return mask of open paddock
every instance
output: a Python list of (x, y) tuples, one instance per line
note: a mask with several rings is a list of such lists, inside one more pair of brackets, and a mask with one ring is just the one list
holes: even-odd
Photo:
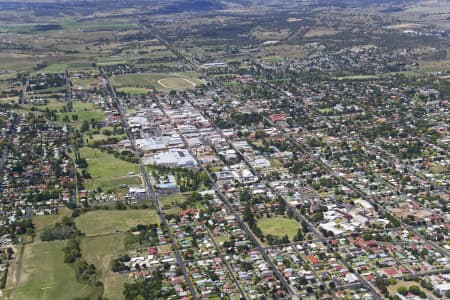
[(126, 210), (101, 210), (88, 212), (75, 219), (78, 230), (79, 229), (88, 236), (106, 235), (107, 234), (122, 232), (126, 231), (140, 224), (146, 224), (159, 223), (159, 218), (155, 210), (145, 209), (128, 209)]

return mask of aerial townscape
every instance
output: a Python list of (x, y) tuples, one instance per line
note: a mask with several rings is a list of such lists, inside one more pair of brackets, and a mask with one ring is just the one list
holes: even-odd
[(83, 300), (212, 299), (241, 300), (292, 299), (433, 300), (450, 298), (450, 0), (0, 0), (0, 300)]

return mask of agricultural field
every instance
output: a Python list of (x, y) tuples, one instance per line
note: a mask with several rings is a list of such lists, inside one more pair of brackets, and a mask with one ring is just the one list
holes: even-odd
[(272, 40), (278, 40), (283, 39), (288, 37), (290, 33), (288, 29), (284, 29), (277, 31), (266, 31), (262, 28), (257, 28), (252, 34), (253, 34), (253, 36), (259, 40), (263, 41)]
[(318, 27), (310, 30), (305, 34), (305, 37), (320, 37), (326, 35), (332, 35), (336, 33), (337, 32), (334, 28), (322, 27)]
[(76, 227), (88, 236), (104, 235), (113, 233), (126, 231), (135, 226), (142, 224), (159, 223), (159, 218), (156, 211), (147, 209), (145, 210), (140, 209), (140, 210), (129, 209), (127, 210), (105, 210), (91, 211), (81, 215), (80, 217), (76, 218)]

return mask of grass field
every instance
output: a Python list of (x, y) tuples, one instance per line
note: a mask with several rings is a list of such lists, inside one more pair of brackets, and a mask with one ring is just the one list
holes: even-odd
[(112, 259), (126, 253), (124, 238), (124, 233), (118, 233), (116, 234), (111, 234), (102, 236), (90, 237), (84, 237), (81, 241), (80, 245), (83, 258), (90, 264), (94, 264), (99, 272), (99, 280), (104, 283), (104, 292), (103, 297), (112, 300), (116, 300), (123, 299), (123, 292), (124, 284), (127, 280), (127, 276), (114, 273), (110, 270), (110, 264)]
[[(194, 72), (182, 72), (180, 73), (142, 73), (118, 75), (112, 77), (111, 80), (113, 85), (119, 90), (133, 92), (142, 92), (146, 89), (154, 88), (162, 91), (181, 90), (195, 86), (203, 83), (203, 80), (199, 80), (199, 74)], [(140, 90), (127, 90), (130, 88), (137, 88)]]
[(136, 95), (145, 95), (149, 93), (150, 91), (150, 89), (146, 88), (128, 87), (123, 87), (121, 88), (117, 88), (116, 91), (118, 92), (122, 92), (127, 94)]
[(5, 74), (1, 74), (0, 76), (0, 80), (7, 80), (16, 78), (17, 74), (18, 73), (12, 72), (14, 73)]
[(97, 298), (101, 291), (97, 290), (93, 287), (79, 283), (76, 279), (75, 272), (70, 265), (64, 263), (64, 257), (62, 249), (66, 243), (63, 241), (53, 241), (51, 242), (37, 242), (25, 245), (23, 254), (21, 267), (16, 274), (17, 278), (17, 287), (15, 291), (11, 291), (12, 299), (21, 300), (27, 300), (32, 299), (41, 300), (66, 299), (71, 300), (77, 297), (85, 297), (91, 299)]
[(194, 87), (197, 85), (193, 82), (188, 79), (184, 78), (172, 77), (168, 77), (170, 78), (166, 78), (158, 80), (157, 83), (165, 89), (177, 90), (181, 90)]
[(64, 108), (65, 107), (67, 107), (67, 103), (66, 102), (58, 101), (54, 101), (50, 102), (46, 102), (48, 103), (44, 106), (39, 106), (39, 108), (44, 108), (42, 109), (49, 108), (51, 110), (58, 110), (58, 111)]
[(125, 19), (96, 19), (92, 20), (88, 20), (80, 22), (81, 21), (72, 22), (74, 21), (66, 22), (63, 26), (64, 30), (74, 31), (86, 30), (97, 31), (121, 30), (133, 29), (137, 26)]
[(286, 233), (291, 241), (295, 235), (300, 225), (296, 220), (282, 217), (273, 217), (271, 218), (266, 218), (262, 219), (257, 222), (258, 226), (265, 235), (270, 234), (274, 236), (283, 237)]
[[(395, 296), (396, 293), (398, 288), (403, 286), (408, 288), (413, 285), (421, 286), (416, 282), (412, 281), (406, 282), (408, 281), (399, 281), (394, 285), (390, 285), (386, 288), (388, 288), (388, 291), (391, 296)], [(424, 291), (428, 298), (429, 299), (435, 299), (432, 292), (424, 288), (421, 288), (422, 291)]]
[(172, 206), (172, 202), (176, 206), (177, 203), (183, 203), (186, 199), (185, 195), (181, 194), (177, 194), (166, 196), (159, 198), (159, 202), (161, 206), (161, 207), (168, 206), (168, 207)]
[(120, 140), (126, 139), (127, 137), (125, 134), (121, 135), (113, 135), (109, 136), (99, 133), (101, 134), (95, 134), (84, 136), (84, 138), (87, 145), (90, 142), (102, 140), (106, 140), (109, 138), (116, 138)]
[(88, 236), (102, 235), (114, 233), (118, 231), (121, 232), (128, 230), (132, 227), (136, 226), (139, 224), (144, 224), (159, 223), (159, 218), (156, 212), (152, 210), (141, 210), (130, 209), (126, 210), (104, 210), (92, 211), (82, 215), (76, 219), (77, 228), (79, 229)]
[(278, 40), (282, 39), (287, 38), (290, 33), (289, 29), (284, 29), (277, 31), (267, 31), (262, 28), (258, 28), (258, 29), (251, 33), (257, 39), (261, 41), (274, 40)]
[(127, 62), (126, 60), (122, 58), (112, 57), (100, 57), (99, 59), (98, 57), (97, 64), (99, 66), (106, 66), (122, 64), (126, 64)]
[(90, 89), (99, 84), (99, 80), (95, 78), (90, 78), (86, 79), (76, 79), (72, 80), (73, 85), (76, 90), (78, 87), (82, 87), (84, 89)]
[[(66, 115), (68, 117), (70, 122), (74, 124), (75, 126), (79, 127), (85, 120), (89, 122), (93, 119), (97, 121), (104, 121), (105, 117), (102, 111), (96, 109), (92, 103), (88, 102), (83, 103), (83, 102), (76, 101), (72, 103), (73, 107), (73, 111), (64, 113), (57, 113), (58, 121), (62, 121)], [(72, 116), (77, 114), (78, 118), (77, 121), (73, 121)]]
[(283, 58), (279, 56), (273, 55), (271, 56), (267, 56), (263, 58), (263, 61), (268, 62), (268, 63), (281, 61)]
[(51, 225), (61, 221), (65, 216), (70, 216), (70, 215), (72, 211), (66, 207), (62, 207), (61, 209), (60, 207), (57, 215), (34, 216), (33, 215), (32, 221), (35, 227), (35, 231), (38, 233), (43, 229)]
[(322, 27), (318, 27), (310, 30), (305, 34), (305, 37), (318, 37), (326, 35), (331, 35), (336, 33), (337, 32), (334, 28)]
[(41, 73), (64, 73), (65, 71), (69, 66), (68, 64), (60, 63), (54, 63), (56, 64), (51, 64), (45, 68), (41, 70), (38, 71)]
[(116, 189), (123, 184), (131, 185), (137, 184), (141, 184), (140, 176), (128, 175), (130, 172), (139, 173), (139, 169), (137, 165), (129, 162), (124, 161), (109, 154), (93, 148), (85, 147), (80, 149), (79, 149), (81, 157), (86, 159), (88, 163), (87, 171), (91, 174), (92, 179), (85, 179), (85, 187), (89, 189), (94, 189), (98, 186), (109, 189)]
[(346, 76), (338, 77), (335, 79), (342, 80), (366, 80), (373, 79), (377, 79), (380, 77), (377, 75), (349, 75), (351, 76)]

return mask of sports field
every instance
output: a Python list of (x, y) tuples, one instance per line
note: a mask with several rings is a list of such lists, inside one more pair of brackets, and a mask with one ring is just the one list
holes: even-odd
[(162, 91), (179, 90), (183, 90), (194, 87), (205, 82), (199, 78), (199, 74), (195, 72), (181, 72), (179, 73), (141, 73), (117, 75), (111, 77), (111, 81), (114, 87), (121, 91), (132, 94), (144, 93), (147, 89), (156, 89)]
[(258, 226), (265, 235), (269, 234), (274, 236), (283, 237), (286, 233), (291, 241), (296, 234), (298, 229), (301, 225), (295, 220), (282, 217), (272, 217), (270, 218), (266, 218), (262, 219), (257, 222)]
[(166, 89), (181, 90), (194, 87), (196, 86), (196, 83), (195, 83), (188, 79), (184, 78), (172, 77), (168, 77), (170, 78), (166, 78), (158, 80), (157, 83), (161, 86)]

